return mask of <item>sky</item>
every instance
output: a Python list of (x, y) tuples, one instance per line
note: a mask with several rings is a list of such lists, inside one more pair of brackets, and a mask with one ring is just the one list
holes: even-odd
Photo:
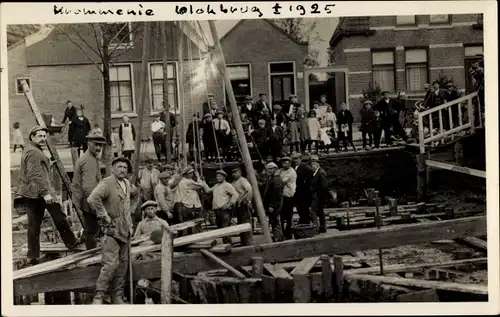
[[(310, 43), (309, 49), (316, 49), (320, 52), (319, 57), (320, 67), (327, 66), (328, 58), (327, 49), (329, 45), (329, 41), (338, 23), (339, 18), (318, 18), (309, 20), (317, 20), (317, 25), (316, 30), (317, 30), (321, 41)], [(229, 31), (240, 20), (220, 20), (215, 22), (219, 37), (221, 37)], [(208, 22), (203, 21), (202, 25), (206, 34), (211, 34), (209, 30)]]

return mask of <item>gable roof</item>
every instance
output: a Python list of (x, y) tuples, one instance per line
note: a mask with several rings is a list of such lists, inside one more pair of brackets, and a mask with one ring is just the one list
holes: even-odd
[[(334, 47), (344, 36), (348, 37), (354, 35), (368, 36), (373, 35), (375, 31), (369, 29), (369, 17), (341, 17), (337, 26), (331, 38), (329, 43), (330, 47)], [(363, 20), (362, 26), (354, 22)]]
[[(303, 42), (298, 40), (294, 38), (290, 35), (287, 32), (277, 25), (272, 21), (268, 19), (261, 19), (264, 21), (268, 23), (288, 38), (295, 43), (299, 45), (308, 45), (309, 43), (305, 41)], [(220, 38), (220, 42), (222, 42), (235, 30), (242, 24), (246, 21), (250, 21), (250, 19), (241, 19), (238, 23), (233, 26), (229, 31)]]

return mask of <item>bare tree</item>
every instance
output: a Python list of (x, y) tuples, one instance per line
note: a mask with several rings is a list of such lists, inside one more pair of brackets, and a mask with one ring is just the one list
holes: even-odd
[(119, 60), (119, 57), (124, 54), (133, 47), (130, 42), (131, 36), (135, 40), (142, 36), (136, 31), (141, 24), (137, 23), (133, 28), (130, 23), (88, 23), (86, 24), (71, 24), (59, 25), (56, 29), (59, 35), (73, 44), (85, 55), (89, 63), (94, 64), (102, 76), (104, 85), (104, 112), (103, 133), (107, 140), (107, 143), (103, 151), (103, 158), (106, 165), (106, 173), (110, 173), (112, 154), (111, 131), (111, 92), (110, 67)]
[[(293, 18), (286, 18), (284, 19), (273, 19), (273, 23), (279, 27), (295, 40), (301, 42), (307, 42), (310, 44), (314, 42), (321, 42), (322, 40), (317, 30), (317, 22), (315, 19)], [(308, 54), (304, 60), (304, 65), (308, 67), (315, 67), (319, 66), (319, 50), (309, 50)]]

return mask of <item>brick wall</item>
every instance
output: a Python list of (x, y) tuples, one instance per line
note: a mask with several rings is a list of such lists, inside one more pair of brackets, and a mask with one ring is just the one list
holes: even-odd
[(337, 53), (337, 63), (339, 67), (344, 66), (349, 68), (349, 83), (350, 107), (357, 120), (360, 106), (359, 99), (363, 89), (368, 88), (368, 83), (372, 80), (371, 67), (371, 50), (395, 48), (395, 88), (406, 91), (405, 54), (404, 48), (428, 48), (429, 83), (441, 75), (452, 77), (459, 88), (465, 88), (466, 71), (464, 67), (464, 45), (483, 45), (483, 30), (474, 29), (471, 25), (477, 21), (477, 14), (469, 14), (467, 15), (451, 15), (452, 24), (445, 26), (429, 25), (429, 16), (416, 16), (416, 27), (401, 27), (389, 28), (395, 26), (396, 16), (382, 16), (370, 17), (370, 27), (376, 31), (372, 36), (356, 36), (342, 37), (333, 49), (338, 52), (342, 49), (343, 53)]

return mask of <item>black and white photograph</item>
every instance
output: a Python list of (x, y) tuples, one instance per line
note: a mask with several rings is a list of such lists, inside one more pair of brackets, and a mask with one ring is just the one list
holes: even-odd
[[(360, 315), (365, 304), (391, 303), (406, 315), (405, 303), (468, 303), (479, 312), (498, 312), (498, 132), (496, 3), (491, 1), (355, 2), (283, 2), (234, 3), (39, 3), (40, 13), (24, 4), (1, 4), (2, 130), (2, 305), (9, 307), (7, 315), (78, 315), (111, 313), (122, 306), (119, 314), (174, 314), (167, 308), (140, 306), (172, 304), (177, 315), (188, 307), (193, 315), (217, 314), (218, 310), (189, 304), (286, 304), (288, 314), (315, 314), (317, 305), (301, 306), (296, 303), (353, 304)], [(231, 309), (231, 314), (271, 314), (281, 311), (252, 305), (248, 312)], [(16, 15), (24, 9), (30, 18)], [(374, 313), (375, 304), (363, 311)], [(60, 308), (45, 312), (53, 304)]]

